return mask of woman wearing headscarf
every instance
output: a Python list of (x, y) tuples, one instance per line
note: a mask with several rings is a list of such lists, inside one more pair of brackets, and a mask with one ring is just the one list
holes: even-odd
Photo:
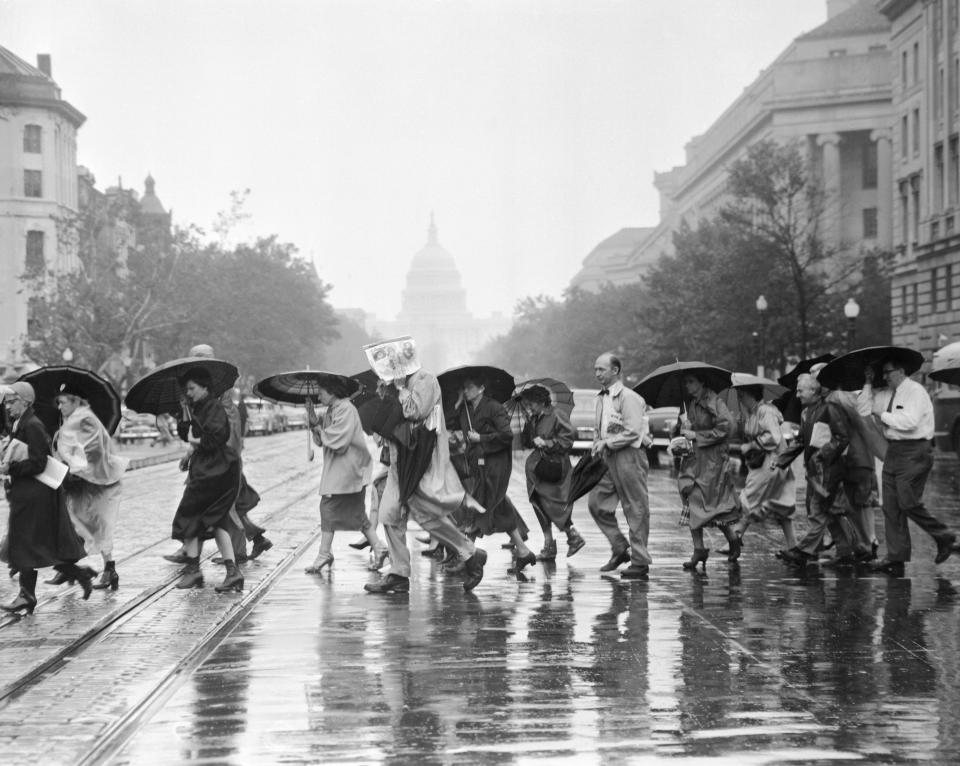
[(775, 519), (782, 529), (787, 550), (796, 546), (796, 540), (792, 520), (796, 507), (796, 486), (792, 467), (778, 468), (778, 457), (786, 450), (786, 441), (782, 433), (783, 416), (774, 405), (763, 401), (763, 385), (749, 385), (737, 388), (741, 405), (746, 415), (743, 428), (744, 439), (741, 449), (748, 471), (744, 488), (739, 495), (743, 515), (733, 528), (734, 533), (740, 540), (751, 523), (769, 518)]
[(119, 515), (121, 480), (129, 461), (114, 454), (111, 436), (92, 410), (82, 391), (65, 384), (57, 397), (57, 405), (63, 417), (63, 423), (54, 438), (55, 455), (70, 468), (64, 487), (67, 509), (75, 528), (83, 539), (88, 556), (100, 552), (104, 565), (102, 575), (93, 588), (118, 590), (119, 580), (113, 556), (114, 533)]
[(33, 612), (37, 602), (36, 593), (37, 569), (52, 566), (71, 580), (79, 581), (83, 590), (83, 598), (88, 599), (92, 589), (91, 579), (95, 574), (91, 569), (78, 567), (76, 562), (85, 556), (83, 544), (75, 531), (59, 492), (36, 478), (44, 473), (50, 453), (51, 443), (43, 424), (34, 413), (35, 391), (28, 382), (15, 382), (3, 400), (6, 413), (12, 422), (10, 439), (0, 463), (0, 471), (9, 504), (8, 539), (9, 565), (19, 572), (20, 591), (16, 600), (1, 607), (8, 612)]
[(740, 516), (733, 485), (728, 452), (728, 438), (734, 427), (734, 420), (726, 405), (694, 370), (683, 374), (683, 384), (687, 395), (685, 403), (686, 421), (679, 432), (690, 444), (691, 448), (679, 465), (678, 488), (685, 508), (688, 512), (694, 551), (690, 560), (682, 564), (685, 569), (694, 569), (699, 563), (705, 567), (709, 552), (704, 543), (703, 529), (711, 525), (719, 527), (725, 536), (729, 545), (728, 561), (734, 562), (739, 558), (741, 546), (739, 540), (732, 530), (732, 525)]
[(212, 382), (210, 374), (204, 367), (189, 368), (179, 381), (185, 392), (184, 419), (178, 425), (179, 436), (191, 445), (192, 451), (185, 463), (188, 476), (185, 490), (173, 521), (171, 538), (183, 542), (187, 558), (185, 569), (176, 587), (183, 589), (203, 586), (204, 580), (198, 563), (206, 530), (212, 530), (226, 569), (225, 580), (215, 588), (219, 592), (242, 591), (244, 579), (236, 565), (230, 535), (231, 524), (229, 515), (240, 490), (240, 458), (229, 443), (231, 431), (226, 412), (218, 398), (211, 395)]
[[(567, 557), (572, 556), (584, 546), (585, 542), (572, 523), (572, 504), (567, 502), (572, 472), (569, 456), (575, 437), (575, 432), (567, 416), (553, 406), (549, 391), (544, 386), (534, 385), (523, 390), (520, 395), (522, 404), (527, 414), (527, 420), (523, 430), (523, 447), (534, 449), (526, 459), (525, 474), (528, 496), (544, 534), (544, 545), (538, 559), (549, 561), (556, 560), (557, 545), (552, 532), (553, 524), (567, 535)], [(559, 464), (560, 474), (555, 481), (542, 470), (538, 471), (538, 464), (543, 460)]]
[(335, 532), (339, 530), (362, 531), (374, 552), (371, 567), (381, 568), (387, 555), (387, 548), (379, 539), (365, 512), (365, 494), (372, 477), (372, 461), (357, 409), (350, 399), (346, 381), (333, 376), (319, 384), (318, 400), (326, 409), (322, 417), (318, 416), (311, 401), (307, 399), (306, 408), (314, 440), (323, 450), (323, 462), (320, 488), (321, 542), (316, 559), (306, 572), (319, 575), (325, 567), (332, 567), (334, 557), (331, 550)]

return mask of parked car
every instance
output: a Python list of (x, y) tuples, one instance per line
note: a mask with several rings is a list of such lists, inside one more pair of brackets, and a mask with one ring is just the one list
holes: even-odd
[(308, 420), (306, 410), (304, 407), (297, 405), (284, 404), (279, 406), (285, 418), (285, 424), (287, 429), (306, 429), (308, 426)]
[(595, 425), (597, 389), (573, 389), (574, 401), (574, 406), (571, 412), (570, 419), (576, 435), (572, 450), (572, 454), (582, 454), (589, 451), (592, 444), (596, 437), (596, 429)]
[(244, 403), (247, 413), (246, 434), (270, 434), (284, 431), (285, 418), (276, 405), (271, 402), (261, 399), (245, 396)]
[(647, 410), (648, 428), (653, 443), (647, 448), (651, 466), (658, 466), (660, 454), (664, 452), (668, 446), (680, 412), (680, 408), (675, 406), (665, 406)]
[(116, 438), (121, 443), (130, 443), (149, 440), (152, 442), (160, 437), (160, 432), (157, 426), (156, 416), (146, 413), (140, 414), (123, 407), (121, 421), (116, 432)]

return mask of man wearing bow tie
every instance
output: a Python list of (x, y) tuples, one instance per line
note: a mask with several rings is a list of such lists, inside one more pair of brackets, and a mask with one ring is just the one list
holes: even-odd
[[(647, 432), (643, 397), (623, 385), (620, 379), (622, 364), (614, 354), (607, 352), (599, 356), (595, 363), (595, 375), (602, 387), (597, 397), (596, 412), (597, 435), (592, 446), (592, 454), (603, 458), (608, 471), (590, 494), (588, 504), (591, 515), (611, 544), (612, 556), (600, 571), (612, 571), (625, 562), (631, 564), (620, 573), (623, 579), (639, 579), (647, 576), (651, 559), (647, 550), (649, 531), (649, 506), (647, 486), (648, 462), (643, 442)], [(618, 504), (622, 505), (629, 529), (629, 543), (620, 529), (615, 514)]]
[(934, 433), (933, 406), (929, 395), (924, 387), (907, 376), (903, 362), (895, 358), (887, 358), (880, 367), (887, 387), (878, 391), (873, 390), (874, 371), (870, 365), (864, 371), (866, 382), (860, 396), (870, 401), (872, 412), (879, 417), (888, 444), (882, 471), (882, 505), (884, 514), (887, 555), (873, 569), (895, 576), (904, 576), (904, 562), (911, 560), (911, 545), (908, 518), (934, 538), (937, 544), (935, 563), (940, 564), (957, 550), (956, 535), (926, 509), (922, 500), (925, 484), (933, 463), (932, 440)]

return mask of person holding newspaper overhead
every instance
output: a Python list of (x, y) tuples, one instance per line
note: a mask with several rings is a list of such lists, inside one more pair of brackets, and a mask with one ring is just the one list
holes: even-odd
[(76, 562), (85, 556), (84, 547), (73, 526), (57, 490), (45, 476), (51, 445), (50, 439), (41, 421), (34, 413), (35, 391), (28, 382), (14, 382), (4, 398), (4, 407), (12, 423), (11, 438), (0, 464), (0, 473), (9, 504), (8, 554), (10, 567), (19, 571), (19, 594), (13, 602), (1, 606), (5, 611), (33, 613), (37, 602), (36, 591), (37, 569), (51, 566), (81, 585), (84, 599), (88, 599), (92, 590), (93, 569), (78, 567)]

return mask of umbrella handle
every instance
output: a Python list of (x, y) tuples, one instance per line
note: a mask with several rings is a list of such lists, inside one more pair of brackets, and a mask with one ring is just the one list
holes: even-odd
[(315, 454), (313, 440), (313, 434), (312, 427), (308, 427), (307, 432), (307, 438), (308, 442), (307, 449), (307, 458), (308, 462), (312, 462), (315, 458)]

